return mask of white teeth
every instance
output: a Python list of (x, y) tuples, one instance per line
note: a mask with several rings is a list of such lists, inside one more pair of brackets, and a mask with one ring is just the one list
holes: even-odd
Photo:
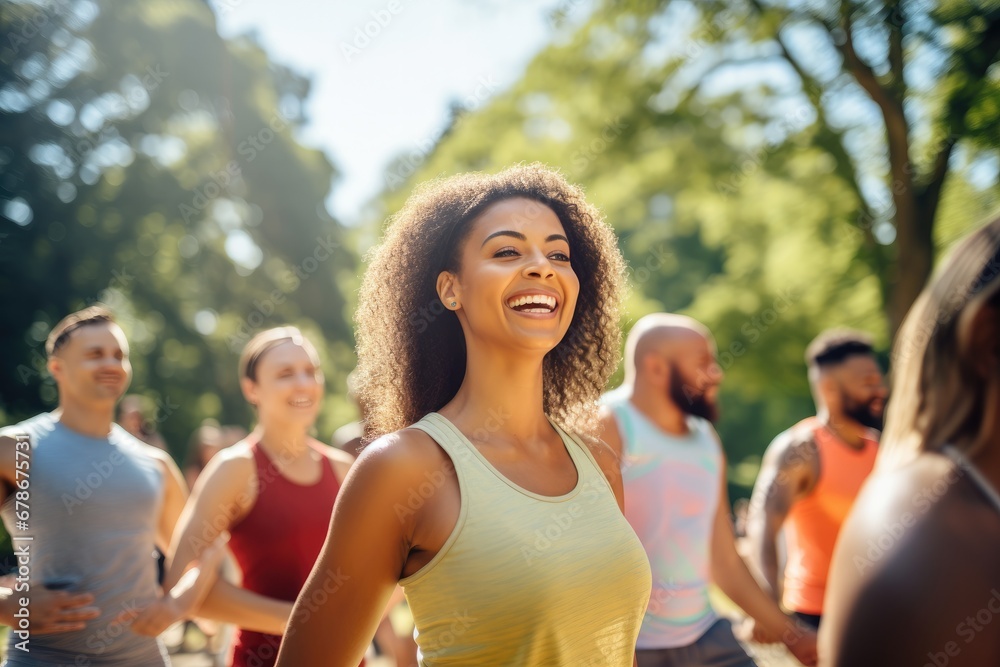
[(298, 407), (306, 407), (312, 405), (312, 400), (308, 399), (296, 399), (291, 401), (292, 405)]
[(528, 304), (538, 304), (547, 307), (542, 309), (536, 308), (527, 309), (520, 312), (533, 312), (548, 313), (555, 309), (557, 301), (554, 297), (543, 295), (528, 295), (516, 298), (508, 300), (508, 306), (512, 308)]

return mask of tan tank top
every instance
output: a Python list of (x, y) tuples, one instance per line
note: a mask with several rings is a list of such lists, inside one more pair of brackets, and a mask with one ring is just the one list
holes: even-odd
[(455, 528), (437, 555), (415, 574), (401, 581), (416, 624), (420, 666), (431, 667), (446, 665), (516, 665), (520, 667), (607, 665), (629, 667), (651, 587), (651, 572), (643, 547), (620, 511), (610, 486), (585, 444), (555, 426), (577, 470), (577, 485), (567, 494), (555, 497), (538, 495), (520, 487), (502, 475), (449, 420), (433, 412), (413, 426), (432, 437), (450, 457), (456, 470), (462, 502)]

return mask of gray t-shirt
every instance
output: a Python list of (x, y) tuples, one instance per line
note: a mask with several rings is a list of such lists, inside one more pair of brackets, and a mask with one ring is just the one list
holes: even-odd
[(10, 667), (60, 666), (85, 667), (140, 667), (170, 665), (166, 652), (160, 641), (132, 633), (128, 626), (114, 620), (121, 612), (133, 609), (159, 596), (154, 546), (164, 487), (163, 470), (143, 444), (116, 424), (107, 438), (94, 438), (71, 431), (47, 412), (3, 431), (5, 435), (27, 434), (30, 439), (30, 460), (19, 455), (17, 462), (29, 460), (27, 497), (19, 496), (28, 506), (27, 528), (19, 524), (26, 507), (17, 504), (17, 491), (10, 493), (0, 508), (3, 524), (14, 539), (15, 556), (22, 557), (26, 548), (29, 592), (15, 592), (15, 597), (27, 597), (43, 586), (93, 594), (102, 614), (82, 631), (48, 635), (31, 634), (25, 650), (22, 638), (12, 631), (9, 636), (6, 665)]

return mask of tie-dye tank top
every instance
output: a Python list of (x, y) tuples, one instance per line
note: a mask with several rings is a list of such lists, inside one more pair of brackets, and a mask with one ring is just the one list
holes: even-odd
[(708, 421), (695, 417), (688, 417), (689, 432), (682, 436), (668, 434), (655, 425), (622, 394), (616, 391), (602, 401), (614, 412), (623, 444), (622, 466), (625, 494), (625, 514), (646, 550), (653, 576), (651, 597), (641, 627), (637, 643), (639, 649), (673, 648), (690, 645), (699, 639), (718, 618), (709, 602), (708, 589), (710, 578), (710, 546), (719, 497), (721, 450)]

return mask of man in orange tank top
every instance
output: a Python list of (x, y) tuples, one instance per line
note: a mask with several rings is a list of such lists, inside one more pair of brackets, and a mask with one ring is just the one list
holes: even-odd
[[(800, 619), (818, 628), (822, 613), (827, 576), (837, 536), (864, 481), (874, 466), (887, 391), (870, 337), (859, 332), (841, 329), (823, 332), (807, 347), (806, 360), (817, 413), (777, 436), (767, 448), (751, 499), (747, 522), (750, 566), (763, 587)], [(783, 527), (787, 557), (783, 575), (779, 560), (779, 533)]]

